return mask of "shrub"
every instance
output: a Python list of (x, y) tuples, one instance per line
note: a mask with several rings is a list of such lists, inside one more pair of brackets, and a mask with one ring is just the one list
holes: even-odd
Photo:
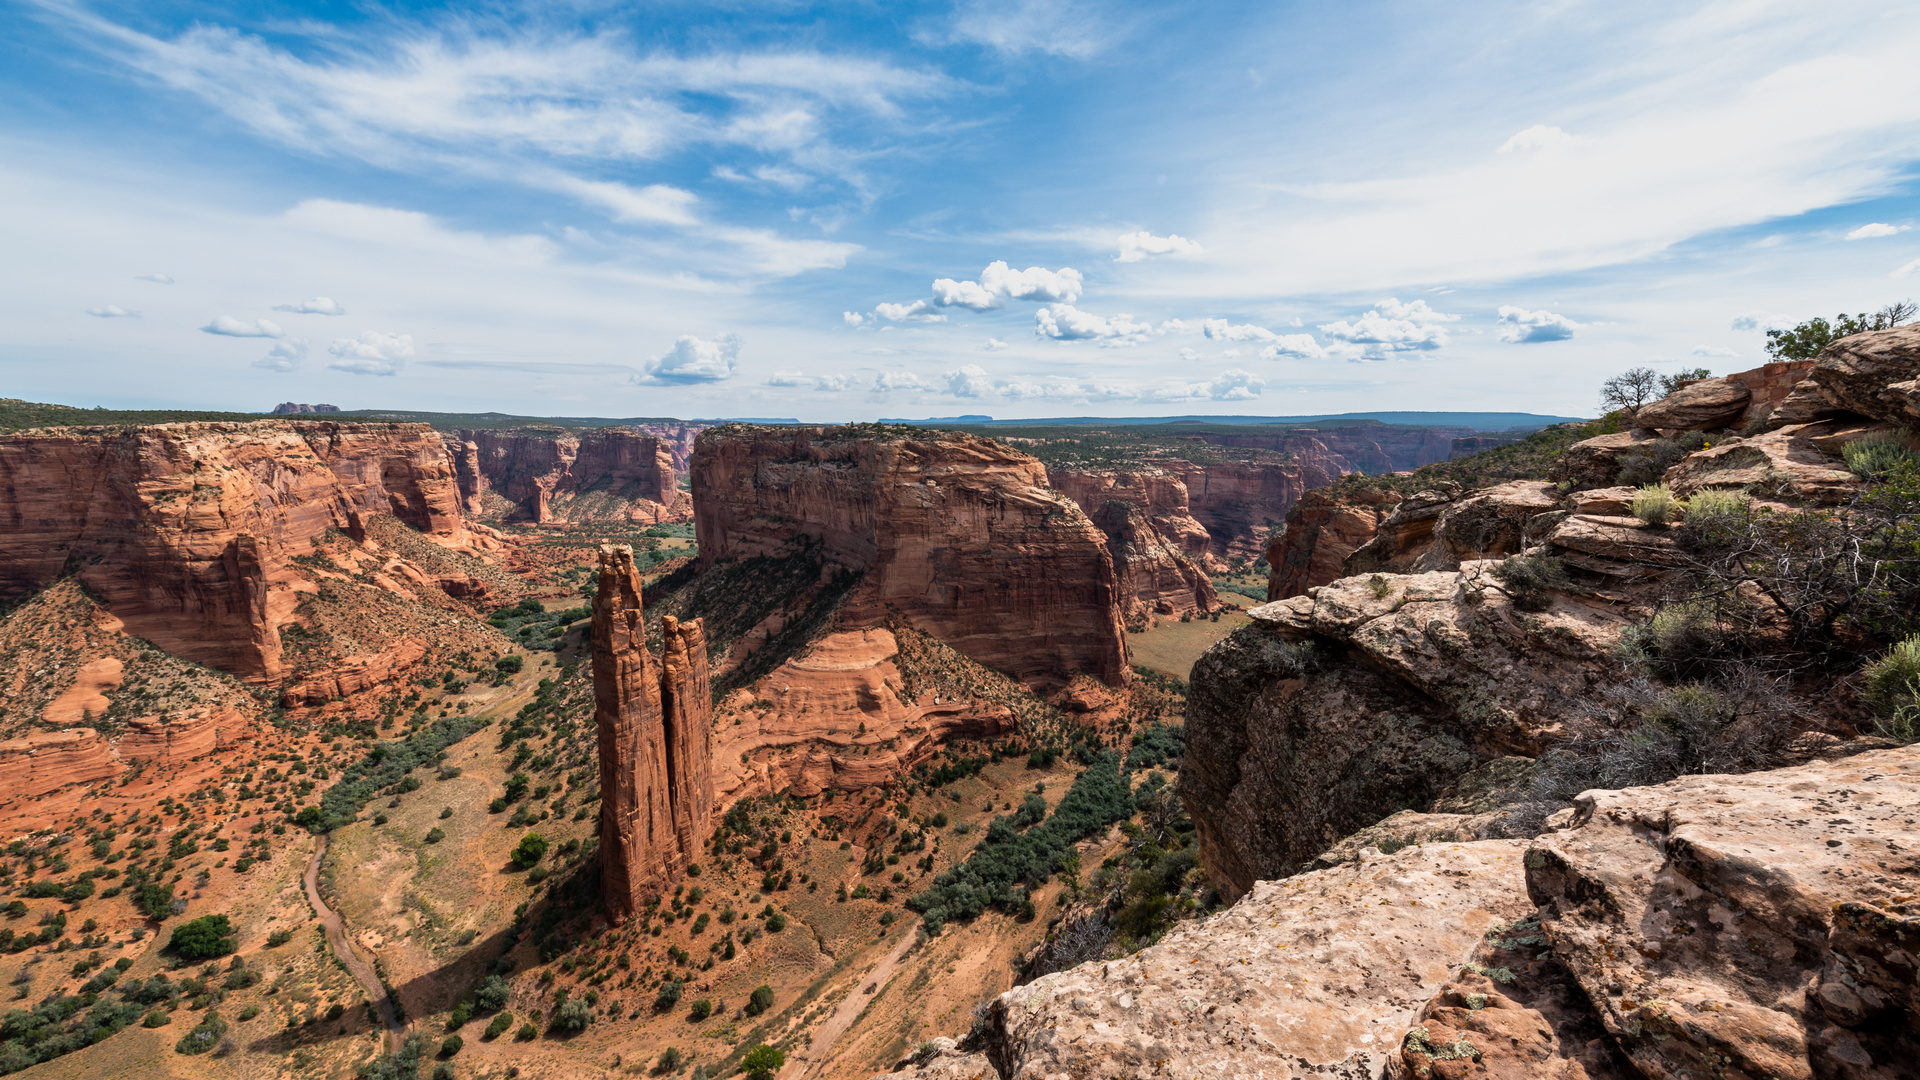
[(516, 1034), (516, 1037), (521, 1040), (530, 1040), (538, 1037), (538, 1031), (534, 1024), (527, 1022), (521, 1025)]
[(1687, 525), (1696, 531), (1702, 531), (1729, 528), (1737, 524), (1751, 510), (1751, 498), (1744, 492), (1709, 488), (1697, 492), (1685, 501), (1685, 520)]
[(466, 1024), (471, 1018), (471, 1009), (467, 1003), (461, 1002), (455, 1006), (449, 1015), (446, 1027), (450, 1030), (456, 1030)]
[(425, 842), (431, 844), (438, 843), (444, 839), (446, 835), (442, 829), (435, 827), (430, 829), (424, 838)]
[(1906, 744), (1920, 738), (1920, 635), (1913, 635), (1901, 641), (1867, 667), (1864, 676), (1866, 699), (1876, 718), (1876, 729), (1879, 734)]
[(1634, 494), (1631, 504), (1631, 513), (1645, 524), (1656, 527), (1664, 527), (1672, 523), (1678, 515), (1682, 506), (1665, 483), (1656, 483), (1642, 487)]
[(713, 1005), (710, 999), (698, 999), (692, 1003), (689, 1015), (691, 1021), (696, 1022), (703, 1021), (712, 1015)]
[(254, 1004), (248, 1006), (239, 1013), (237, 1019), (241, 1022), (245, 1022), (255, 1018), (262, 1012), (260, 1005)]
[(285, 944), (290, 941), (293, 935), (291, 931), (284, 929), (274, 931), (269, 935), (267, 943), (268, 947), (278, 947)]
[(781, 1050), (766, 1044), (760, 1044), (749, 1050), (742, 1060), (742, 1067), (751, 1080), (771, 1080), (785, 1064), (785, 1055)]
[(522, 869), (530, 869), (542, 859), (548, 847), (548, 841), (538, 833), (527, 833), (521, 840), (511, 854), (512, 861)]
[(172, 933), (168, 947), (183, 959), (190, 961), (214, 958), (232, 953), (236, 944), (235, 932), (227, 916), (222, 914), (205, 916), (176, 927)]
[(670, 1010), (680, 1001), (684, 988), (682, 982), (676, 978), (662, 983), (657, 992), (654, 1006), (656, 1011), (665, 1012)]
[(1167, 725), (1156, 723), (1132, 735), (1132, 747), (1127, 756), (1126, 767), (1129, 771), (1155, 767), (1184, 758), (1184, 727), (1180, 725)]
[(171, 1014), (162, 1009), (154, 1009), (146, 1014), (142, 1022), (142, 1026), (150, 1029), (165, 1026), (171, 1023)]
[(523, 670), (525, 661), (523, 656), (516, 654), (512, 654), (496, 659), (495, 668), (502, 673), (510, 675), (517, 674)]
[(655, 1073), (668, 1073), (677, 1069), (682, 1062), (683, 1058), (681, 1051), (673, 1047), (668, 1047), (660, 1053), (654, 1069)]
[(1724, 641), (1713, 607), (1705, 602), (1682, 602), (1668, 605), (1660, 610), (1646, 623), (1627, 628), (1622, 634), (1619, 647), (1624, 656), (1670, 677), (1681, 677), (1695, 672), (1721, 651)]
[(443, 1062), (436, 1065), (431, 1075), (431, 1080), (456, 1080), (457, 1074), (451, 1063)]
[(439, 1051), (439, 1056), (443, 1058), (451, 1058), (461, 1050), (464, 1044), (462, 1038), (457, 1034), (452, 1034), (443, 1039)]
[(1903, 430), (1872, 431), (1842, 447), (1842, 456), (1849, 469), (1864, 479), (1877, 479), (1901, 465), (1914, 463), (1917, 457), (1907, 446), (1908, 434)]
[(756, 1016), (766, 1012), (772, 1008), (775, 1000), (774, 992), (770, 986), (763, 984), (752, 991), (746, 1009), (747, 1015)]
[(560, 1006), (555, 1015), (554, 1026), (560, 1030), (572, 1033), (583, 1031), (592, 1021), (591, 1008), (584, 999), (571, 998)]
[(1564, 566), (1558, 558), (1543, 553), (1532, 555), (1517, 555), (1509, 557), (1494, 567), (1492, 572), (1515, 607), (1523, 611), (1546, 611), (1551, 605), (1553, 592), (1569, 588), (1571, 583)]
[(503, 1034), (511, 1027), (514, 1019), (511, 1013), (505, 1012), (500, 1012), (490, 1021), (485, 1030), (485, 1037), (490, 1040), (494, 1039)]
[(473, 991), (474, 1002), (481, 1011), (494, 1012), (504, 1008), (508, 1000), (510, 992), (510, 985), (504, 977), (498, 974), (493, 974), (483, 978)]
[(199, 1054), (212, 1050), (226, 1033), (228, 1026), (216, 1011), (210, 1009), (196, 1026), (188, 1031), (175, 1046), (176, 1052), (186, 1055)]
[(787, 920), (783, 913), (775, 912), (765, 919), (765, 928), (770, 933), (777, 933), (782, 931), (786, 928)]

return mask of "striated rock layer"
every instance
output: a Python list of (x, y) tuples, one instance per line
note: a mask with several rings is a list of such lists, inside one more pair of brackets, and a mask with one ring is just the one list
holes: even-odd
[(1081, 672), (1119, 686), (1129, 677), (1119, 584), (1104, 535), (1071, 500), (1049, 489), (1039, 461), (990, 440), (954, 433), (730, 426), (708, 430), (699, 437), (691, 476), (702, 565), (817, 546), (826, 561), (863, 574), (838, 613), (841, 627), (880, 626), (891, 611), (972, 658), (1023, 679), (1062, 679)]
[(643, 906), (648, 896), (692, 863), (709, 836), (714, 803), (712, 709), (705, 640), (702, 621), (663, 620), (664, 648), (658, 659), (647, 649), (639, 577), (629, 546), (603, 545), (599, 560), (599, 584), (592, 611), (592, 656), (601, 794), (599, 819), (602, 897), (610, 919), (622, 922)]
[(363, 539), (369, 518), (386, 513), (447, 546), (483, 546), (494, 542), (467, 529), (451, 461), (438, 435), (425, 425), (264, 421), (252, 423), (181, 423), (131, 429), (53, 428), (0, 436), (0, 597), (44, 588), (65, 573), (75, 573), (133, 634), (148, 639), (170, 653), (256, 681), (271, 681), (283, 672), (279, 631), (298, 603), (287, 564), (330, 528)]
[(1049, 485), (1073, 499), (1105, 535), (1117, 574), (1127, 620), (1142, 620), (1152, 614), (1172, 615), (1211, 611), (1220, 602), (1199, 560), (1206, 558), (1211, 539), (1206, 529), (1188, 513), (1186, 485), (1163, 469), (1153, 468), (1134, 471), (1048, 469)]
[(1265, 553), (1269, 566), (1268, 601), (1303, 595), (1309, 589), (1343, 577), (1346, 557), (1370, 540), (1383, 517), (1396, 506), (1400, 497), (1389, 491), (1369, 487), (1335, 496), (1320, 488), (1306, 493), (1288, 512), (1284, 529), (1274, 531), (1268, 539)]
[(65, 730), (34, 732), (22, 737), (0, 742), (0, 767), (7, 779), (7, 795), (32, 797), (75, 783), (91, 783), (118, 775), (119, 765), (113, 759), (107, 742), (94, 728), (70, 728)]
[(517, 505), (517, 516), (542, 524), (572, 520), (623, 520), (648, 523), (685, 519), (690, 509), (677, 486), (672, 449), (658, 437), (621, 427), (575, 431), (536, 429), (464, 429), (448, 440), (456, 458), (473, 462), (460, 468), (461, 494), (471, 505), (488, 489)]

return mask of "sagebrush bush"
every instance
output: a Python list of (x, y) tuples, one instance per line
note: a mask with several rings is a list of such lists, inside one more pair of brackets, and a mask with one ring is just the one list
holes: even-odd
[(1555, 556), (1540, 554), (1511, 556), (1493, 568), (1492, 573), (1500, 582), (1515, 607), (1525, 611), (1546, 611), (1551, 605), (1553, 592), (1567, 589), (1571, 583), (1563, 563)]
[(1849, 469), (1862, 478), (1871, 479), (1879, 477), (1904, 464), (1914, 464), (1918, 458), (1908, 447), (1908, 433), (1903, 430), (1882, 430), (1869, 433), (1845, 445), (1842, 450), (1842, 455)]
[(1635, 492), (1631, 504), (1631, 514), (1642, 522), (1651, 526), (1663, 527), (1672, 523), (1679, 515), (1682, 505), (1665, 483), (1655, 483), (1641, 487)]
[(1668, 605), (1656, 613), (1648, 622), (1626, 628), (1620, 638), (1620, 651), (1628, 660), (1669, 676), (1682, 676), (1692, 673), (1722, 651), (1725, 641), (1712, 606), (1703, 602), (1682, 602)]
[(1920, 635), (1913, 635), (1897, 643), (1884, 655), (1867, 666), (1864, 675), (1867, 701), (1876, 718), (1878, 733), (1903, 742), (1911, 742), (1920, 737)]
[(1718, 527), (1722, 528), (1734, 526), (1751, 511), (1751, 498), (1746, 492), (1740, 491), (1708, 488), (1697, 492), (1686, 500), (1684, 505), (1686, 524), (1697, 530), (1706, 530)]

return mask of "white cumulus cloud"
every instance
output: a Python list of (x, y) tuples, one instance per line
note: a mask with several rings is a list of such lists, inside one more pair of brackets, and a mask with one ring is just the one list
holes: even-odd
[(276, 305), (273, 310), (285, 312), (334, 316), (344, 316), (348, 312), (330, 297), (316, 297), (309, 300), (295, 303)]
[(1431, 309), (1423, 299), (1404, 304), (1393, 297), (1378, 302), (1373, 309), (1351, 322), (1344, 320), (1319, 325), (1318, 329), (1329, 338), (1359, 347), (1361, 358), (1381, 359), (1394, 352), (1435, 350), (1446, 346), (1449, 341), (1443, 323), (1459, 320), (1460, 315), (1440, 313)]
[(1565, 340), (1573, 337), (1579, 324), (1564, 316), (1544, 310), (1530, 311), (1516, 306), (1504, 305), (1498, 309), (1498, 334), (1501, 341), (1512, 344)]
[(1321, 359), (1330, 355), (1328, 350), (1319, 344), (1311, 334), (1279, 335), (1259, 353), (1259, 358), (1268, 360), (1289, 359)]
[(297, 340), (288, 340), (277, 343), (262, 357), (252, 362), (252, 367), (281, 372), (290, 372), (296, 370), (309, 352), (306, 342)]
[(1003, 298), (986, 289), (977, 282), (940, 278), (932, 282), (933, 304), (949, 307), (962, 307), (977, 311), (983, 311), (1003, 306)]
[(92, 316), (102, 318), (139, 318), (142, 314), (137, 310), (130, 310), (122, 308), (117, 305), (107, 305), (96, 307), (90, 307), (86, 309), (86, 313)]
[(642, 381), (655, 384), (676, 384), (681, 385), (724, 381), (734, 374), (742, 341), (737, 334), (728, 334), (714, 341), (707, 341), (691, 335), (681, 335), (667, 353), (650, 358), (645, 366)]
[(1277, 335), (1263, 327), (1251, 324), (1232, 324), (1227, 319), (1206, 319), (1203, 324), (1203, 335), (1212, 339), (1228, 341), (1251, 341), (1270, 342), (1275, 340)]
[(876, 305), (874, 311), (876, 316), (895, 322), (907, 321), (920, 322), (945, 322), (947, 316), (933, 312), (934, 302), (923, 299), (908, 304), (883, 303)]
[(984, 369), (977, 365), (970, 364), (945, 373), (942, 377), (946, 384), (947, 392), (955, 396), (972, 398), (986, 396), (995, 393), (995, 388), (992, 380)]
[(160, 272), (136, 276), (133, 280), (139, 280), (163, 284), (175, 284), (175, 279), (166, 273)]
[(985, 351), (999, 351), (1007, 349), (1011, 347), (1008, 343), (997, 338), (989, 337), (986, 342), (982, 347)]
[(1203, 249), (1198, 243), (1175, 234), (1159, 238), (1146, 230), (1121, 235), (1117, 238), (1118, 254), (1114, 257), (1117, 262), (1137, 262), (1149, 257), (1169, 255), (1190, 256), (1201, 254)]
[(377, 331), (365, 331), (356, 338), (337, 338), (330, 344), (328, 351), (335, 359), (328, 364), (329, 368), (355, 374), (391, 376), (401, 370), (414, 353), (413, 340), (409, 334), (395, 335)]
[(1058, 340), (1096, 340), (1106, 344), (1134, 344), (1152, 332), (1152, 324), (1134, 320), (1130, 315), (1120, 314), (1108, 318), (1081, 311), (1069, 304), (1059, 303), (1042, 307), (1035, 313), (1036, 336)]
[(1738, 331), (1789, 329), (1794, 325), (1793, 320), (1787, 316), (1766, 314), (1762, 312), (1755, 311), (1741, 314), (1730, 320), (1730, 329)]
[(250, 323), (225, 315), (221, 315), (214, 318), (207, 324), (200, 328), (201, 332), (220, 336), (281, 338), (285, 332), (276, 324), (268, 320), (262, 319)]
[(1903, 225), (1897, 226), (1885, 223), (1869, 223), (1853, 230), (1846, 234), (1845, 239), (1852, 241), (1871, 238), (1877, 238), (1895, 235), (1908, 230), (1910, 226)]
[(865, 316), (860, 313), (849, 311), (843, 311), (842, 317), (845, 324), (852, 327), (858, 327), (867, 321)]
[(911, 372), (881, 372), (876, 376), (871, 390), (876, 393), (887, 393), (895, 391), (922, 391), (935, 389), (932, 385)]
[(1697, 346), (1691, 350), (1691, 355), (1698, 357), (1719, 358), (1731, 358), (1740, 355), (1732, 348), (1710, 346), (1703, 344)]
[(937, 279), (932, 283), (933, 303), (943, 307), (962, 307), (977, 311), (999, 308), (1009, 299), (1048, 303), (1075, 303), (1080, 297), (1084, 287), (1084, 276), (1077, 270), (1068, 266), (1056, 271), (1041, 267), (1013, 270), (1005, 260), (990, 263), (982, 272), (979, 281), (965, 281), (945, 278)]
[(1499, 147), (1496, 152), (1501, 154), (1562, 149), (1579, 141), (1576, 137), (1555, 126), (1535, 125), (1515, 134)]

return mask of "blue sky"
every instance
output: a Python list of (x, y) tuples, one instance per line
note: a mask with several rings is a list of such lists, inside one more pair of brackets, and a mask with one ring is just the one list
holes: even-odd
[(0, 395), (87, 405), (264, 409), (276, 402), (610, 416), (791, 416), (815, 420), (984, 413), (1000, 417), (1451, 409), (1589, 413), (1600, 379), (1631, 365), (1735, 371), (1761, 364), (1764, 328), (1920, 295), (1920, 7), (1898, 3), (1134, 4), (984, 0), (914, 4), (435, 5), (75, 3), (41, 0), (0, 6)]

